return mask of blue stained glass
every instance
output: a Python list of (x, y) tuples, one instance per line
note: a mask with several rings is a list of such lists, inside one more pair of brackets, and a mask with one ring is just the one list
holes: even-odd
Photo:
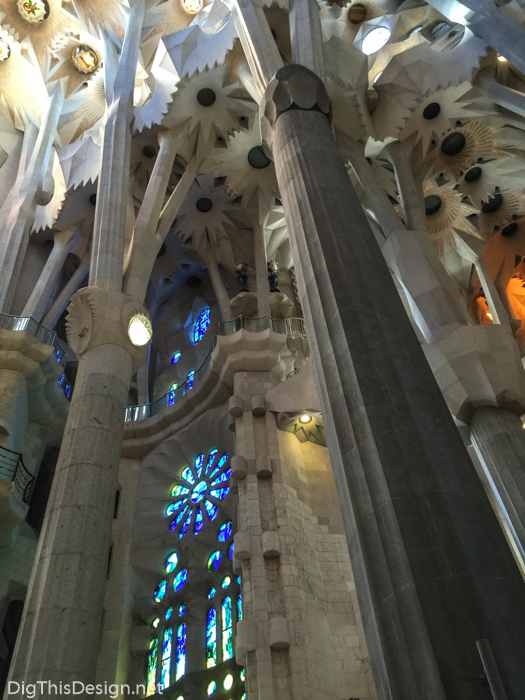
[(166, 398), (166, 402), (168, 407), (174, 404), (175, 402), (176, 393), (175, 393), (178, 386), (178, 385), (179, 384), (175, 383), (170, 386), (170, 390), (167, 395)]
[(160, 602), (163, 598), (166, 592), (167, 586), (167, 582), (168, 581), (165, 580), (161, 581), (156, 590), (154, 594), (154, 599), (156, 603)]
[(222, 554), (219, 550), (215, 550), (210, 556), (208, 560), (207, 566), (209, 571), (217, 571), (222, 559)]
[(175, 591), (179, 592), (184, 586), (187, 580), (188, 574), (187, 570), (184, 569), (177, 574), (174, 580), (174, 587)]
[(167, 507), (165, 512), (166, 516), (172, 515), (174, 513), (181, 508), (184, 504), (183, 502), (179, 501), (180, 502), (173, 503), (171, 504)]
[(180, 351), (176, 351), (172, 357), (171, 363), (174, 365), (180, 360), (181, 356), (181, 352)]
[(169, 620), (172, 616), (173, 612), (173, 608), (171, 606), (166, 612), (165, 616), (165, 620)]
[(182, 478), (183, 478), (191, 484), (195, 484), (195, 479), (193, 474), (189, 466), (185, 467), (181, 474)]
[(173, 531), (185, 516), (188, 510), (188, 506), (186, 505), (172, 522), (170, 526), (170, 531)]
[[(174, 486), (171, 492), (171, 496), (175, 497), (180, 496), (187, 495), (190, 491), (190, 489), (185, 487), (181, 485), (177, 485), (175, 486)], [(193, 484), (193, 481), (189, 482)], [(191, 476), (191, 471), (190, 474)]]
[(228, 576), (226, 576), (223, 580), (221, 584), (221, 586), (224, 590), (225, 589), (231, 584), (231, 578)]
[(197, 345), (200, 341), (206, 332), (210, 324), (210, 309), (205, 309), (200, 315), (195, 323), (194, 328), (194, 344)]
[(232, 543), (229, 549), (229, 558), (233, 560), (234, 546), (235, 546), (234, 543)]
[(175, 552), (170, 555), (169, 556), (166, 561), (165, 569), (167, 573), (170, 573), (174, 571), (178, 563), (178, 556)]
[(238, 585), (241, 585), (241, 575), (240, 575), (237, 577), (237, 581)]
[(220, 542), (225, 542), (231, 537), (232, 531), (232, 523), (233, 522), (229, 521), (223, 524), (222, 524), (219, 530), (218, 538)]
[(215, 457), (218, 452), (217, 448), (213, 448), (210, 452), (209, 454), (208, 461), (206, 467), (206, 472), (207, 474), (210, 470), (213, 464)]
[(218, 463), (208, 476), (209, 476), (210, 480), (216, 474), (220, 471), (227, 461), (229, 456), (226, 452), (220, 459)]
[(238, 621), (243, 620), (242, 596), (240, 593), (237, 598), (237, 607)]
[(150, 641), (148, 660), (147, 685), (146, 696), (154, 695), (156, 691), (156, 677), (157, 661), (158, 643), (158, 639), (155, 638)]
[(164, 631), (161, 673), (161, 689), (167, 688), (170, 683), (170, 669), (171, 663), (172, 641), (172, 628), (169, 627)]
[(216, 589), (212, 587), (209, 592), (208, 595), (208, 600), (212, 600), (214, 597), (216, 593)]
[(228, 481), (231, 475), (231, 468), (228, 469), (224, 471), (218, 478), (213, 481), (211, 485), (212, 487)]
[(186, 382), (186, 386), (185, 391), (188, 391), (192, 389), (194, 384), (194, 377), (195, 371), (191, 369), (188, 373)]
[(186, 666), (186, 626), (187, 625), (183, 624), (178, 627), (177, 632), (177, 643), (176, 666), (176, 681), (185, 674)]
[[(247, 697), (245, 692), (241, 697), (241, 699), (239, 700), (247, 700)], [(178, 700), (180, 700), (179, 698)]]
[(203, 526), (203, 517), (202, 512), (199, 507), (197, 511), (194, 527), (194, 534), (196, 535), (199, 533)]
[(206, 640), (207, 645), (206, 656), (206, 667), (210, 668), (215, 666), (217, 662), (217, 615), (216, 610), (213, 608), (208, 611), (207, 617)]
[(217, 682), (213, 681), (209, 683), (207, 687), (207, 692), (208, 696), (211, 696), (215, 691), (217, 687), (216, 683)]
[(210, 495), (221, 500), (225, 498), (228, 495), (229, 491), (229, 487), (213, 490), (210, 493)]
[(198, 479), (199, 478), (200, 478), (203, 465), (204, 461), (204, 456), (205, 455), (201, 454), (195, 459), (195, 466)]
[(231, 658), (233, 654), (232, 637), (232, 621), (231, 598), (227, 597), (223, 600), (222, 607), (222, 644), (223, 662)]
[(182, 526), (178, 536), (180, 538), (184, 537), (188, 530), (190, 526), (191, 520), (193, 515), (193, 511), (191, 511), (187, 518), (184, 522)]
[(206, 481), (200, 481), (194, 488), (191, 496), (191, 500), (193, 503), (197, 503), (201, 501), (208, 488)]
[(210, 501), (206, 499), (205, 503), (205, 507), (208, 514), (210, 520), (212, 520), (217, 516), (218, 512), (218, 507)]
[(186, 611), (186, 606), (187, 605), (183, 604), (179, 606), (178, 611), (179, 616), (183, 616)]

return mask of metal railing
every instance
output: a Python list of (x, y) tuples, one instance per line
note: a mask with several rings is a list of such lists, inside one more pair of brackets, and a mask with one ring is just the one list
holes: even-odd
[(28, 471), (24, 464), (22, 455), (5, 448), (0, 448), (0, 479), (4, 479), (13, 482), (15, 487), (21, 496), (24, 503), (29, 504), (34, 485), (35, 479), (33, 475)]
[[(142, 420), (154, 416), (165, 408), (173, 405), (182, 399), (204, 375), (211, 361), (211, 355), (217, 344), (217, 338), (215, 337), (210, 350), (202, 365), (195, 371), (191, 377), (173, 391), (169, 391), (162, 397), (151, 403), (147, 404), (128, 407), (125, 414), (125, 422)], [(260, 332), (268, 329), (281, 334), (287, 334), (287, 327), (285, 321), (268, 317), (264, 317), (256, 319), (250, 319), (240, 315), (235, 319), (219, 322), (217, 335), (226, 336), (232, 335), (243, 329), (252, 332)]]

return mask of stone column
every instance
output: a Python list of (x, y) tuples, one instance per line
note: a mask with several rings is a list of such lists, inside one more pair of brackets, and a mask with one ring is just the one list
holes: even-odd
[(474, 412), (470, 427), (472, 441), (480, 459), (485, 466), (505, 508), (523, 553), (525, 550), (525, 470), (524, 466), (525, 444), (525, 430), (520, 418), (512, 411), (490, 406), (483, 406)]
[(267, 264), (265, 240), (265, 228), (266, 217), (254, 225), (254, 251), (256, 278), (256, 286), (258, 313), (258, 317), (270, 316), (269, 287)]
[(55, 300), (50, 308), (47, 312), (42, 321), (42, 325), (47, 328), (53, 329), (70, 300), (83, 282), (89, 271), (90, 261), (91, 256), (89, 250), (83, 258), (80, 264)]
[(479, 700), (478, 678), (483, 672), (475, 641), (488, 638), (508, 695), (518, 698), (525, 684), (525, 650), (521, 641), (525, 620), (525, 587), (499, 526), (408, 319), (384, 261), (341, 160), (330, 129), (330, 105), (323, 83), (305, 67), (290, 65), (279, 70), (269, 86), (261, 108), (263, 135), (272, 144), (278, 181), (290, 235), (334, 471), (345, 524), (362, 616), (379, 698), (393, 700), (413, 698)]
[(25, 317), (31, 317), (40, 322), (50, 297), (53, 287), (53, 285), (61, 271), (67, 256), (77, 243), (80, 235), (80, 229), (75, 228), (54, 234), (54, 245), (30, 297), (26, 303), (21, 315)]
[(210, 252), (205, 258), (205, 263), (209, 273), (215, 295), (217, 299), (219, 307), (221, 319), (223, 321), (231, 320), (230, 301), (220, 272), (214, 255)]

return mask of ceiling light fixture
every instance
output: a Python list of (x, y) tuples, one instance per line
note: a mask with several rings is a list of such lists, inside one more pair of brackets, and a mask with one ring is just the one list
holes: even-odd
[(203, 5), (202, 0), (182, 0), (182, 4), (185, 10), (190, 14), (196, 14), (202, 9)]
[(303, 424), (306, 424), (312, 421), (312, 416), (308, 414), (304, 414), (299, 417), (299, 422)]
[(128, 325), (128, 336), (132, 344), (138, 347), (141, 347), (145, 345), (151, 340), (152, 334), (152, 328), (150, 320), (143, 314), (138, 313), (131, 318)]

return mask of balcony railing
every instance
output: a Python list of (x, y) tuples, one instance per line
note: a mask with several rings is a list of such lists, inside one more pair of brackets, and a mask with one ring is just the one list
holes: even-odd
[(29, 504), (35, 480), (33, 476), (26, 468), (21, 454), (12, 451), (5, 448), (0, 448), (0, 479), (14, 482), (14, 486), (21, 496), (24, 503)]
[[(194, 372), (192, 376), (174, 390), (167, 393), (162, 397), (151, 403), (142, 405), (127, 407), (125, 415), (126, 422), (146, 419), (155, 415), (165, 408), (174, 404), (182, 399), (204, 375), (210, 363), (212, 353), (217, 342), (215, 337), (208, 355), (199, 369)], [(266, 317), (255, 319), (250, 319), (240, 315), (238, 318), (218, 323), (218, 335), (225, 336), (232, 335), (242, 329), (252, 332), (259, 332), (269, 329), (280, 334), (287, 334), (288, 328), (285, 321), (302, 321), (302, 319), (289, 319), (283, 320)]]

